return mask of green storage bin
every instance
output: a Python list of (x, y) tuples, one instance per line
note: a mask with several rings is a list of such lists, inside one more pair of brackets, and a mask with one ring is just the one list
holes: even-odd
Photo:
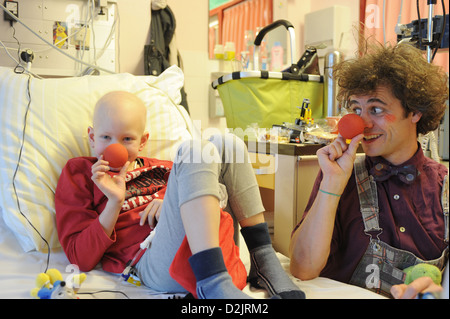
[(300, 114), (300, 108), (305, 98), (310, 100), (310, 107), (312, 111), (312, 118), (317, 119), (323, 117), (323, 77), (318, 75), (296, 75), (285, 72), (248, 71), (246, 72), (234, 72), (223, 76), (212, 83), (212, 87), (218, 90), (223, 106), (228, 128), (240, 128), (245, 130), (248, 125), (256, 122), (260, 128), (271, 128), (273, 124), (280, 125), (284, 122), (294, 123)]

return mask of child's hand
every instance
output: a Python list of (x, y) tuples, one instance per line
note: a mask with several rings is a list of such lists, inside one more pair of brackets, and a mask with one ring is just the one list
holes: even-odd
[(109, 200), (119, 202), (123, 202), (125, 198), (125, 178), (128, 167), (130, 163), (126, 162), (124, 166), (121, 169), (119, 173), (111, 176), (108, 172), (110, 169), (107, 161), (103, 160), (103, 156), (100, 156), (99, 160), (92, 166), (92, 176), (91, 178), (97, 186), (105, 195)]
[(145, 224), (146, 219), (148, 219), (149, 226), (153, 228), (156, 227), (157, 222), (158, 222), (161, 211), (163, 201), (164, 200), (155, 198), (151, 201), (143, 211), (138, 214), (141, 216), (140, 223), (141, 226)]

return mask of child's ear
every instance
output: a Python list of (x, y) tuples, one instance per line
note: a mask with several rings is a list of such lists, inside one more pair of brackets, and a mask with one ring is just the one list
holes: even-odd
[(94, 129), (90, 126), (89, 125), (88, 130), (89, 143), (92, 149), (93, 147), (94, 149)]
[(140, 146), (139, 151), (142, 151), (143, 150), (145, 146), (148, 141), (149, 137), (149, 132), (145, 131), (142, 136), (141, 138), (141, 142)]

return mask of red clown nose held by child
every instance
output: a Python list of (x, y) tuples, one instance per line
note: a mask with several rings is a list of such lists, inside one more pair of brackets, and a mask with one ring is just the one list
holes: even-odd
[(126, 148), (122, 145), (118, 143), (117, 143), (109, 145), (107, 148), (106, 147), (103, 153), (103, 159), (109, 162), (109, 166), (113, 169), (119, 169), (127, 162), (128, 158), (128, 152)]

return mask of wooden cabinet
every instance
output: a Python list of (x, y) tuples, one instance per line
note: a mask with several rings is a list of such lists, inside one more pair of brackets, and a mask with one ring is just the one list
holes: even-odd
[[(276, 250), (289, 257), (289, 247), (291, 232), (300, 220), (302, 216), (309, 198), (310, 193), (319, 169), (316, 152), (323, 145), (299, 144), (250, 143), (248, 143), (249, 154), (253, 164), (264, 204), (267, 211), (266, 218), (270, 228), (273, 224), (273, 245)], [(273, 215), (273, 222), (271, 219)]]

